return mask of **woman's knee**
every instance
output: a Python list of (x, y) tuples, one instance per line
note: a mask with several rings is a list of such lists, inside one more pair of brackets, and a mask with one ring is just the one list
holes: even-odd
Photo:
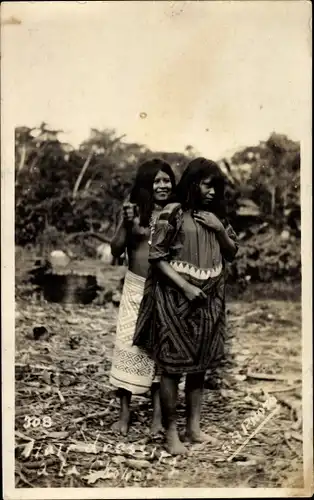
[(164, 372), (163, 372), (161, 376), (161, 383), (164, 381), (171, 381), (179, 383), (180, 379), (182, 375), (180, 374), (175, 374)]

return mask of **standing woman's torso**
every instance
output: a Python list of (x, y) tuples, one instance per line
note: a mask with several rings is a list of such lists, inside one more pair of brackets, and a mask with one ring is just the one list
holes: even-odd
[(222, 270), (222, 257), (219, 243), (214, 232), (206, 228), (199, 223), (195, 221), (190, 212), (184, 212), (182, 216), (182, 223), (177, 235), (177, 244), (174, 245), (170, 263), (175, 270), (180, 273), (195, 278), (206, 281), (208, 278), (218, 276)]
[[(133, 229), (131, 234), (129, 234), (127, 244), (127, 248), (129, 264), (128, 267), (130, 271), (136, 274), (145, 278), (147, 277), (149, 265), (148, 256), (149, 258), (149, 242), (151, 235), (151, 227), (145, 227), (136, 225)], [(155, 220), (160, 211), (154, 211), (152, 215), (152, 220)]]
[(142, 238), (134, 237), (132, 241), (129, 243), (127, 248), (129, 264), (128, 267), (131, 272), (138, 275), (146, 278), (148, 270), (149, 264), (148, 260), (149, 248), (148, 242), (149, 238), (149, 233)]

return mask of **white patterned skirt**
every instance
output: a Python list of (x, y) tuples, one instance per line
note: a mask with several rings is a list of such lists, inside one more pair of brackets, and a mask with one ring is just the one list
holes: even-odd
[(150, 388), (153, 382), (158, 382), (159, 378), (155, 376), (155, 364), (144, 350), (132, 344), (140, 305), (143, 297), (145, 282), (145, 278), (137, 275), (128, 270), (125, 277), (124, 285), (119, 309), (115, 344), (110, 375), (110, 383), (117, 388), (125, 389), (134, 394), (141, 394), (147, 392)]

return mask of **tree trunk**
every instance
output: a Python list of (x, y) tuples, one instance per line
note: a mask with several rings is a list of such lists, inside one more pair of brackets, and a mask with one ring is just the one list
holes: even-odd
[[(106, 149), (107, 158), (109, 158), (111, 153), (112, 153), (114, 145), (117, 143), (126, 136), (124, 133), (123, 135), (113, 140), (109, 147)], [(99, 173), (100, 169), (99, 168), (94, 170), (90, 177), (87, 181), (84, 190), (87, 191), (88, 191), (89, 188), (96, 175)], [(84, 174), (87, 168), (88, 167), (86, 167), (83, 173), (84, 176)], [(80, 183), (81, 182), (83, 175), (80, 179)]]
[(81, 182), (86, 171), (89, 165), (93, 155), (93, 151), (91, 149), (90, 151), (83, 166), (77, 179), (73, 190), (72, 197), (74, 200), (76, 196)]

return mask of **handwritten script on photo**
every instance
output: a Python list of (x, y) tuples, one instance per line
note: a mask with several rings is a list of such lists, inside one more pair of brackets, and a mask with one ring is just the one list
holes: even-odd
[[(265, 402), (261, 403), (258, 409), (252, 412), (251, 415), (244, 420), (241, 425), (241, 430), (237, 430), (229, 434), (231, 439), (231, 440), (222, 444), (222, 448), (225, 454), (229, 455), (226, 461), (231, 461), (246, 445), (264, 426), (279, 410), (280, 407), (277, 400), (274, 396), (268, 396)], [(237, 448), (234, 450), (236, 444)]]

